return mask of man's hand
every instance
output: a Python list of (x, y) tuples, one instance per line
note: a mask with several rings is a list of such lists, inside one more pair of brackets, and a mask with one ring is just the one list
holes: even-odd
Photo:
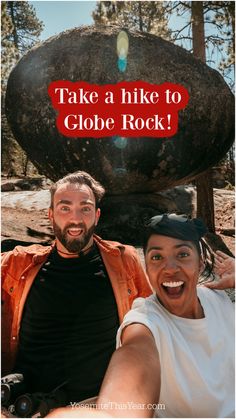
[(223, 290), (227, 288), (234, 288), (235, 286), (235, 259), (232, 257), (220, 251), (216, 251), (215, 255), (214, 272), (215, 273), (219, 276), (219, 280), (205, 283), (203, 285), (211, 289), (216, 289)]
[(1, 410), (1, 418), (16, 418), (16, 416), (15, 416), (9, 412), (6, 408), (2, 407)]
[(108, 413), (99, 410), (88, 408), (76, 408), (74, 409), (70, 407), (63, 407), (65, 408), (60, 408), (52, 410), (46, 417), (55, 418), (84, 418), (112, 418), (112, 416)]

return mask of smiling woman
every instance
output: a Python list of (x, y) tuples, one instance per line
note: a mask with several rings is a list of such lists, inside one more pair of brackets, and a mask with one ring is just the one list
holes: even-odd
[(212, 290), (198, 284), (200, 273), (209, 276), (209, 265), (207, 261), (207, 254), (210, 250), (202, 239), (207, 230), (202, 221), (174, 214), (165, 214), (152, 218), (147, 226), (144, 247), (145, 259), (147, 271), (154, 293), (148, 298), (137, 298), (134, 302), (131, 311), (126, 314), (117, 334), (117, 349), (112, 357), (101, 388), (97, 402), (97, 409), (88, 410), (78, 409), (61, 409), (48, 416), (52, 417), (151, 417), (155, 416), (164, 418), (179, 417), (234, 417), (234, 306), (224, 292)]
[[(147, 271), (150, 282), (158, 297), (159, 302), (172, 314), (185, 318), (204, 318), (204, 313), (197, 295), (197, 285), (200, 275), (204, 270), (205, 265), (201, 253), (199, 242), (200, 238), (206, 231), (203, 224), (198, 220), (189, 220), (181, 216), (172, 218), (166, 214), (160, 220), (153, 217), (147, 229), (144, 247)], [(201, 246), (205, 246), (205, 242), (202, 241)]]
[[(234, 415), (234, 312), (233, 305), (224, 292), (210, 290), (203, 286), (197, 287), (199, 276), (209, 270), (206, 260), (210, 250), (202, 238), (207, 230), (200, 218), (191, 220), (184, 216), (179, 216), (175, 214), (165, 214), (151, 219), (147, 226), (144, 243), (145, 259), (147, 272), (154, 294), (146, 299), (138, 298), (134, 303), (131, 311), (126, 315), (117, 337), (118, 345), (123, 346), (119, 349), (124, 351), (132, 335), (133, 343), (136, 335), (144, 332), (137, 330), (137, 326), (142, 327), (149, 332), (158, 352), (160, 366), (150, 372), (149, 381), (153, 375), (159, 375), (160, 387), (159, 404), (166, 406), (164, 410), (156, 410), (157, 417), (230, 417)], [(101, 395), (101, 400), (107, 397), (105, 385)], [(224, 368), (219, 367), (223, 361)]]
[(147, 271), (151, 285), (156, 292), (159, 300), (163, 306), (173, 314), (187, 318), (199, 318), (204, 317), (197, 295), (197, 291), (196, 287), (201, 269), (203, 265), (196, 248), (192, 242), (184, 241), (174, 238), (153, 234), (148, 241), (148, 247), (146, 253), (146, 259)]
[[(124, 417), (138, 416), (147, 417), (153, 416), (153, 409), (148, 409), (151, 403), (156, 406), (155, 413), (158, 417), (234, 417), (234, 312), (233, 305), (225, 293), (220, 291), (213, 291), (203, 286), (197, 286), (200, 274), (209, 275), (209, 266), (207, 262), (207, 254), (210, 250), (202, 238), (207, 230), (201, 219), (192, 219), (174, 214), (165, 214), (151, 219), (147, 226), (144, 244), (145, 259), (147, 272), (154, 294), (145, 299), (139, 298), (133, 303), (132, 310), (126, 315), (117, 335), (117, 344), (119, 348), (113, 356), (101, 390), (98, 402), (100, 406), (110, 400), (124, 400), (126, 391), (134, 402), (146, 402), (146, 409), (130, 413), (127, 408)], [(117, 375), (123, 379), (126, 374), (128, 383), (125, 389)], [(122, 359), (125, 364), (122, 370)], [(114, 408), (112, 413), (116, 415)]]

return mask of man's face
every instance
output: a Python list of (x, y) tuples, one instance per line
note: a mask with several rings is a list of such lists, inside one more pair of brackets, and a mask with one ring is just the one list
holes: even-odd
[(67, 183), (59, 186), (55, 193), (53, 203), (53, 209), (49, 208), (49, 217), (52, 223), (59, 253), (68, 254), (68, 258), (72, 254), (78, 254), (81, 250), (85, 250), (91, 246), (93, 242), (93, 233), (100, 216), (100, 209), (96, 210), (94, 194), (88, 185), (71, 184)]
[(171, 313), (181, 317), (191, 318), (195, 318), (199, 308), (196, 288), (200, 271), (204, 267), (194, 243), (190, 241), (185, 241), (160, 235), (153, 234), (149, 239), (145, 256), (146, 267), (149, 279), (152, 286), (155, 290), (160, 301), (165, 308)]

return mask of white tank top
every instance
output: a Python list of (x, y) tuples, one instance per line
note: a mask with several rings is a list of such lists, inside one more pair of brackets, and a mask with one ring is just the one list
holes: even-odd
[(178, 417), (199, 418), (208, 417), (235, 417), (234, 397), (235, 393), (234, 386), (235, 379), (234, 362), (235, 357), (234, 346), (234, 306), (224, 291), (213, 291), (203, 287), (198, 287), (197, 290), (205, 315), (204, 319), (187, 319), (176, 316), (168, 312), (158, 301), (154, 294), (147, 298), (139, 298), (134, 301), (131, 311), (127, 313), (117, 335), (117, 347), (121, 346), (120, 340), (122, 329), (129, 324), (134, 322), (143, 324), (149, 328), (154, 337), (159, 352), (161, 368), (161, 385), (160, 398), (155, 413), (155, 417)]

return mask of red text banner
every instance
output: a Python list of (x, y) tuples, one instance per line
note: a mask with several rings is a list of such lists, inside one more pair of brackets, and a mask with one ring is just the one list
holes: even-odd
[(60, 133), (67, 137), (93, 137), (97, 138), (114, 136), (129, 137), (170, 137), (176, 134), (178, 127), (178, 111), (186, 107), (188, 103), (189, 97), (187, 90), (181, 85), (170, 83), (165, 83), (161, 85), (150, 84), (144, 81), (126, 82), (121, 82), (116, 84), (102, 85), (91, 84), (82, 81), (78, 82), (73, 82), (60, 80), (50, 83), (48, 90), (53, 106), (58, 112), (56, 124)]

